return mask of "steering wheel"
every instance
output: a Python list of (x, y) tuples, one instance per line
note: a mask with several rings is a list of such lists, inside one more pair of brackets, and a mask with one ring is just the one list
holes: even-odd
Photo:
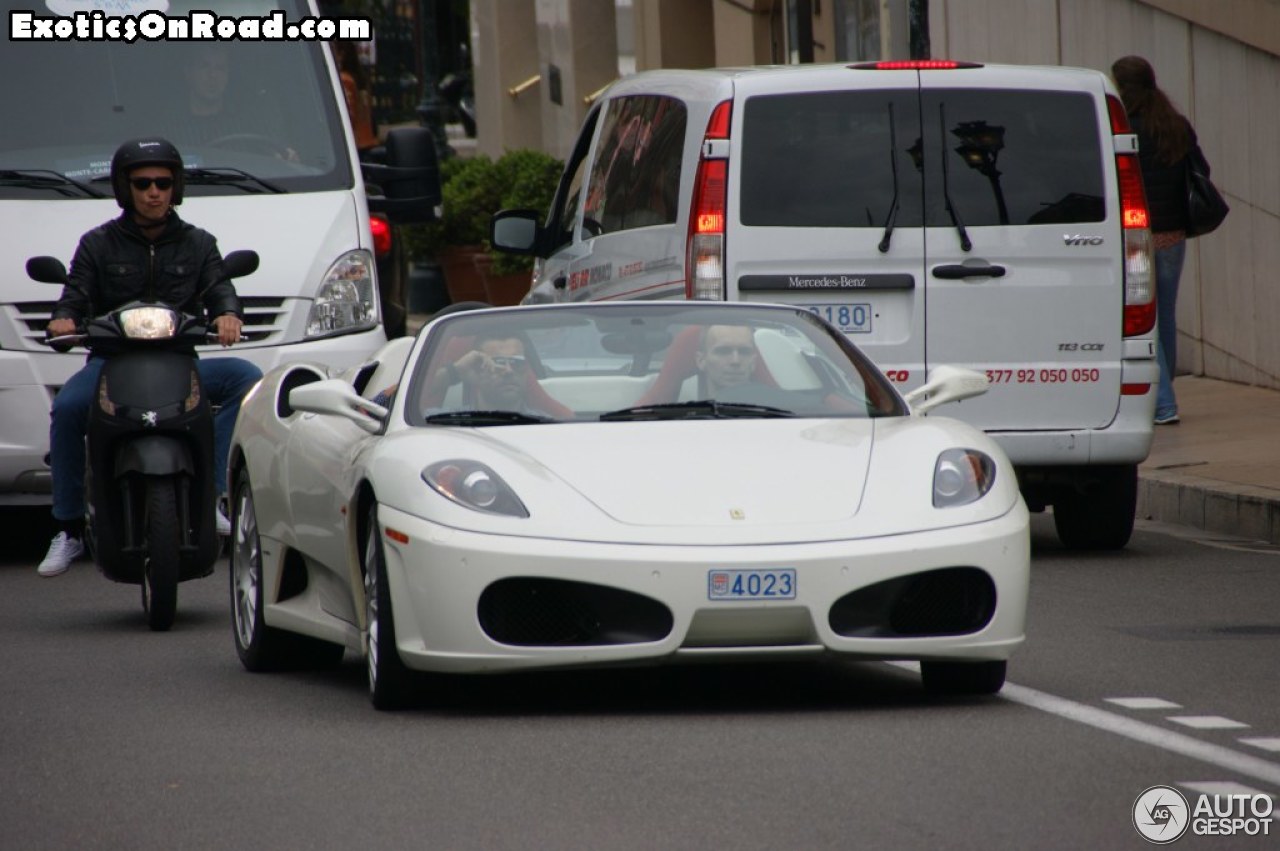
[(265, 135), (250, 133), (238, 133), (221, 136), (204, 143), (208, 146), (222, 148), (255, 154), (263, 154), (285, 160), (296, 160), (296, 153), (286, 145), (278, 140)]

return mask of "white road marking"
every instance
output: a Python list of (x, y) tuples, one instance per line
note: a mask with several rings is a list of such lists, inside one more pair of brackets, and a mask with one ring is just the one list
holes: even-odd
[(1204, 730), (1235, 729), (1248, 728), (1250, 725), (1220, 716), (1205, 715), (1203, 716), (1169, 716), (1167, 720), (1195, 729)]
[(1268, 793), (1236, 782), (1220, 781), (1178, 781), (1177, 785), (1208, 795), (1220, 795), (1224, 796), (1237, 795), (1245, 795), (1249, 796), (1262, 795), (1274, 797)]
[(1159, 698), (1145, 697), (1134, 697), (1130, 698), (1105, 698), (1106, 702), (1112, 703), (1128, 709), (1138, 710), (1157, 709), (1179, 709), (1184, 708), (1179, 704)]
[(1238, 739), (1241, 743), (1272, 752), (1280, 752), (1280, 737), (1245, 737)]
[(1008, 700), (1138, 741), (1161, 749), (1223, 768), (1280, 787), (1280, 764), (1275, 763), (1221, 746), (1201, 741), (1185, 734), (1159, 727), (1012, 683), (1006, 683), (999, 695)]
[[(1080, 703), (1006, 681), (997, 697), (1153, 746), (1163, 750), (1223, 768), (1280, 787), (1280, 764), (1222, 746), (1202, 741), (1182, 733), (1139, 721), (1099, 708)], [(919, 662), (887, 662), (891, 666), (919, 673)]]

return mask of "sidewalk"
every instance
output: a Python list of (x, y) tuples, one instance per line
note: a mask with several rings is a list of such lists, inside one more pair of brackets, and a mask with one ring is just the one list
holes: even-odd
[(1150, 456), (1140, 467), (1137, 517), (1280, 544), (1280, 391), (1201, 377), (1181, 376), (1175, 383), (1181, 418), (1179, 425), (1157, 426)]

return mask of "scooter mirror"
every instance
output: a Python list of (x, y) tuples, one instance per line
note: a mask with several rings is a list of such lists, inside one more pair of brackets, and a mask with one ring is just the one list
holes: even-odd
[(229, 253), (223, 257), (224, 271), (228, 278), (236, 278), (246, 276), (256, 271), (259, 266), (259, 255), (253, 250), (238, 250)]
[(66, 284), (68, 279), (67, 271), (61, 260), (51, 256), (40, 256), (27, 259), (26, 268), (28, 276), (35, 281), (53, 284)]

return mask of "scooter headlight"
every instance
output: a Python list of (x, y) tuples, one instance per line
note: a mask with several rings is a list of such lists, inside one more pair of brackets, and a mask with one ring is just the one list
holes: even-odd
[(179, 323), (179, 317), (176, 312), (168, 308), (150, 306), (132, 308), (121, 311), (118, 315), (119, 324), (125, 337), (132, 339), (167, 339), (175, 336)]

